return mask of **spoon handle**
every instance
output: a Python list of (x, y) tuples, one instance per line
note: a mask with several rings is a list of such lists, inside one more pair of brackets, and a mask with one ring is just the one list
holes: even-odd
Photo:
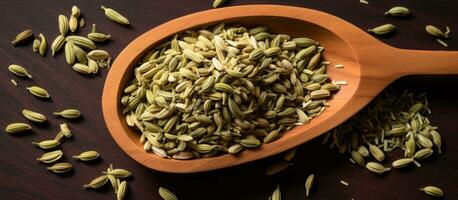
[(392, 78), (393, 80), (407, 75), (432, 74), (430, 75), (437, 74), (435, 75), (444, 74), (458, 74), (458, 51), (436, 51), (418, 50), (398, 49), (393, 47), (389, 47), (383, 49), (377, 57), (373, 57), (370, 59), (364, 59), (371, 68), (370, 72), (379, 77), (385, 75)]

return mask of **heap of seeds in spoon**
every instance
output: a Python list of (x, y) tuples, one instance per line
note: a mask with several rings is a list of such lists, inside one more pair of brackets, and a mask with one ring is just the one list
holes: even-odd
[(285, 34), (272, 34), (263, 26), (248, 28), (241, 26), (228, 26), (222, 23), (215, 26), (191, 30), (175, 36), (146, 54), (139, 66), (135, 68), (135, 77), (125, 89), (121, 101), (128, 126), (134, 127), (142, 132), (141, 140), (146, 151), (151, 151), (162, 157), (170, 157), (176, 159), (187, 159), (213, 156), (221, 152), (236, 153), (246, 148), (257, 148), (262, 142), (269, 143), (279, 138), (284, 131), (303, 124), (320, 115), (326, 107), (325, 99), (329, 98), (333, 92), (339, 90), (339, 86), (331, 82), (326, 72), (326, 62), (322, 62), (322, 47), (314, 40), (307, 38), (294, 38)]

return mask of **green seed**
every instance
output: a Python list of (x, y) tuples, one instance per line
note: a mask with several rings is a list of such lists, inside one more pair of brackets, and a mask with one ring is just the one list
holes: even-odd
[(178, 200), (178, 199), (175, 194), (170, 191), (169, 189), (162, 187), (160, 187), (158, 191), (160, 196), (165, 200)]
[(104, 11), (107, 18), (110, 19), (110, 20), (122, 25), (127, 25), (129, 24), (129, 20), (116, 11), (110, 8), (106, 8), (105, 6), (101, 6), (101, 7)]
[(31, 79), (32, 77), (32, 75), (23, 67), (15, 64), (11, 64), (8, 68), (9, 71), (14, 74), (18, 76), (25, 77), (27, 77)]
[(442, 197), (444, 194), (442, 190), (442, 189), (439, 188), (434, 186), (427, 186), (423, 188), (420, 188), (420, 190), (431, 196), (438, 197)]
[(368, 32), (375, 33), (373, 34), (380, 35), (385, 35), (391, 33), (395, 30), (395, 26), (391, 24), (384, 24), (386, 25), (382, 25), (371, 29), (368, 29)]
[(32, 31), (33, 30), (25, 30), (21, 32), (15, 37), (15, 38), (11, 43), (15, 46), (26, 41), (31, 38), (33, 34)]
[(75, 109), (65, 109), (65, 110), (58, 112), (53, 112), (54, 115), (64, 117), (64, 118), (73, 119), (77, 118), (81, 116), (81, 112), (79, 110)]
[(14, 123), (8, 124), (5, 128), (5, 132), (15, 134), (13, 133), (18, 133), (25, 132), (32, 129), (32, 128), (29, 124), (23, 123), (21, 123), (17, 122), (19, 123)]
[(22, 112), (23, 116), (30, 120), (34, 122), (42, 123), (46, 121), (47, 120), (46, 116), (43, 115), (43, 114), (29, 110), (25, 109)]
[(73, 158), (78, 159), (82, 161), (89, 161), (97, 159), (99, 156), (98, 152), (94, 151), (86, 151), (76, 156), (72, 156)]
[(36, 86), (33, 86), (25, 88), (33, 95), (40, 98), (50, 98), (50, 96), (48, 92), (44, 89), (40, 87)]
[(55, 164), (49, 167), (47, 167), (47, 169), (55, 173), (59, 173), (58, 174), (67, 172), (71, 170), (72, 170), (72, 165), (69, 163), (58, 163), (56, 164)]

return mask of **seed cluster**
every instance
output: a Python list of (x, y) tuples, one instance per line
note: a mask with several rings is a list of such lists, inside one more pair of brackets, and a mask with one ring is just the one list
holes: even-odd
[(127, 124), (142, 131), (141, 141), (147, 151), (151, 150), (159, 156), (180, 159), (215, 156), (221, 152), (237, 153), (246, 148), (256, 148), (262, 143), (269, 143), (279, 138), (284, 131), (308, 122), (322, 113), (327, 106), (325, 100), (338, 90), (339, 86), (331, 82), (326, 72), (326, 65), (322, 61), (322, 47), (314, 40), (307, 38), (294, 38), (285, 34), (270, 34), (265, 26), (250, 28), (223, 24), (187, 31), (174, 37), (147, 54), (140, 65), (134, 69), (135, 78), (125, 89), (121, 101)]

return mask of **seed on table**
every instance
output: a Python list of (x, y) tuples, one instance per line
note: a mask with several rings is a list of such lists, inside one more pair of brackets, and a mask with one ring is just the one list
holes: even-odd
[(32, 129), (32, 128), (29, 124), (18, 122), (14, 123), (12, 123), (8, 124), (5, 128), (5, 132), (13, 134), (18, 133), (25, 132)]
[(377, 35), (385, 35), (391, 33), (395, 30), (395, 26), (391, 24), (383, 24), (385, 25), (381, 25), (371, 29), (366, 30), (369, 31), (367, 32), (373, 33)]
[(27, 90), (33, 95), (40, 98), (44, 98), (45, 99), (50, 98), (50, 96), (48, 92), (44, 89), (38, 86), (30, 86), (32, 87), (27, 87), (26, 90)]
[(433, 186), (427, 186), (423, 188), (420, 188), (420, 190), (431, 196), (437, 197), (441, 197), (445, 194), (444, 193), (440, 188)]
[(53, 115), (58, 116), (65, 117), (63, 118), (73, 119), (77, 118), (81, 116), (81, 112), (79, 110), (70, 108), (59, 112), (53, 112)]
[(366, 168), (371, 172), (378, 174), (382, 174), (387, 171), (390, 171), (390, 168), (386, 168), (380, 164), (375, 162), (369, 162), (366, 164)]
[(127, 182), (125, 181), (121, 181), (118, 187), (117, 194), (116, 192), (117, 198), (117, 200), (123, 200), (127, 192)]
[(310, 174), (306, 180), (305, 185), (306, 192), (306, 196), (309, 196), (310, 192), (311, 188), (312, 189), (314, 182), (314, 174), (311, 174), (311, 176)]
[(65, 42), (65, 36), (61, 35), (58, 35), (54, 40), (51, 45), (51, 55), (54, 56), (56, 52), (57, 52), (64, 46)]
[(213, 8), (217, 8), (221, 6), (225, 1), (226, 0), (214, 0), (213, 5), (212, 4)]
[(414, 162), (415, 161), (411, 158), (402, 158), (404, 159), (399, 159), (393, 162), (392, 165), (393, 168), (402, 168), (407, 166)]
[(107, 175), (103, 175), (101, 176), (100, 176), (92, 180), (87, 184), (83, 185), (84, 189), (91, 188), (95, 189), (101, 187), (107, 183), (108, 182), (108, 178)]
[(11, 64), (8, 68), (9, 71), (14, 74), (18, 76), (24, 77), (28, 77), (30, 80), (32, 77), (32, 75), (23, 67), (15, 64)]
[(168, 189), (163, 187), (159, 187), (158, 192), (162, 199), (167, 200), (178, 200), (178, 199), (175, 194)]
[(42, 123), (46, 121), (47, 120), (46, 116), (43, 115), (43, 114), (29, 110), (25, 109), (23, 109), (22, 113), (24, 117), (34, 122)]
[(59, 173), (58, 174), (67, 172), (71, 170), (72, 170), (72, 165), (69, 163), (57, 163), (49, 167), (47, 167), (47, 170), (51, 171), (55, 173)]
[(270, 198), (272, 200), (281, 200), (281, 196), (280, 185), (277, 185), (276, 189), (275, 189)]
[(44, 154), (39, 158), (36, 159), (44, 163), (52, 163), (60, 159), (63, 155), (63, 151), (61, 150), (56, 150)]
[(31, 143), (41, 148), (42, 149), (46, 150), (55, 148), (59, 146), (60, 144), (60, 142), (56, 140), (44, 140), (40, 142), (33, 142)]
[(129, 25), (129, 20), (118, 12), (110, 8), (104, 7), (106, 6), (101, 6), (102, 10), (103, 9), (106, 16), (106, 17), (112, 21), (122, 25)]
[(408, 16), (410, 13), (409, 9), (405, 7), (399, 6), (395, 6), (397, 7), (393, 7), (384, 13), (385, 15), (389, 15), (397, 17), (401, 17)]
[(17, 35), (16, 35), (15, 39), (10, 42), (15, 46), (26, 41), (31, 38), (33, 34), (32, 31), (33, 30), (25, 30), (21, 32)]

